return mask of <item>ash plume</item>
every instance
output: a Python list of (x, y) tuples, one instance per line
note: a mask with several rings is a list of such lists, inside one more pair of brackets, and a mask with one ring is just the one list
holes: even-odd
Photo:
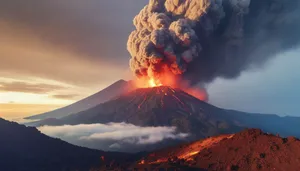
[(180, 79), (188, 80), (191, 85), (198, 83), (208, 83), (217, 77), (230, 78), (236, 78), (243, 71), (249, 68), (258, 67), (262, 66), (265, 62), (277, 53), (292, 48), (298, 44), (300, 39), (300, 13), (299, 0), (150, 0), (148, 6), (147, 4), (133, 20), (136, 29), (131, 33), (128, 40), (127, 48), (132, 57), (130, 60), (130, 67), (137, 77), (153, 77), (163, 81), (163, 73), (167, 72)]

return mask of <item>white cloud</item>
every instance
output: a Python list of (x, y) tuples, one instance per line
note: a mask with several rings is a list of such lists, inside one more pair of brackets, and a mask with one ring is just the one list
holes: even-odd
[(111, 145), (110, 144), (109, 148), (113, 148), (117, 149), (121, 148), (121, 145), (119, 143), (115, 143)]
[(163, 126), (157, 127), (144, 127), (136, 126), (131, 124), (123, 123), (110, 123), (108, 124), (85, 124), (75, 125), (53, 126), (43, 126), (38, 128), (41, 132), (52, 137), (60, 138), (67, 141), (71, 139), (73, 140), (70, 142), (78, 141), (82, 144), (87, 144), (93, 142), (109, 142), (109, 148), (120, 148), (122, 145), (127, 144), (141, 145), (154, 144), (162, 141), (166, 139), (184, 139), (189, 135), (185, 133), (176, 133), (176, 127), (167, 127)]

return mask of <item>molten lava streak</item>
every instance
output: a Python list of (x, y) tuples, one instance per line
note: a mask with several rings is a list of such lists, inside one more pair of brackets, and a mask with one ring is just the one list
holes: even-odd
[[(195, 160), (195, 158), (202, 150), (210, 148), (218, 144), (223, 140), (232, 138), (235, 134), (229, 134), (227, 135), (222, 135), (214, 137), (209, 138), (192, 143), (183, 147), (173, 149), (166, 151), (161, 151), (156, 154), (150, 154), (148, 159), (144, 159), (138, 164), (156, 164), (169, 162), (170, 158), (174, 157), (178, 159), (183, 159), (187, 161)], [(161, 157), (156, 158), (156, 156), (169, 156), (167, 157)]]

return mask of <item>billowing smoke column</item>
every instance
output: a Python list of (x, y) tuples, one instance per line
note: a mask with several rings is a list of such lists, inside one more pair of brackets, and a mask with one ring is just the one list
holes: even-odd
[(191, 84), (200, 83), (207, 83), (218, 77), (233, 78), (239, 76), (242, 71), (248, 68), (262, 65), (265, 61), (279, 52), (293, 47), (299, 43), (300, 37), (300, 15), (299, 0), (150, 0), (149, 4), (144, 7), (134, 19), (135, 30), (130, 34), (127, 47), (132, 57), (130, 60), (130, 67), (135, 73), (137, 77), (145, 77), (163, 80), (162, 74), (168, 72), (180, 79), (188, 80)]

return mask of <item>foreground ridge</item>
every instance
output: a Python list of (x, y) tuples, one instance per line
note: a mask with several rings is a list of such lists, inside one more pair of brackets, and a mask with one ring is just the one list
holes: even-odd
[(224, 135), (213, 137), (191, 143), (169, 148), (157, 151), (150, 154), (136, 162), (132, 167), (136, 167), (140, 169), (144, 169), (153, 170), (161, 168), (178, 168), (181, 170), (201, 170), (199, 169), (207, 170), (222, 171), (226, 170), (231, 171), (243, 170), (255, 171), (259, 170), (263, 171), (274, 170), (278, 171), (297, 170), (300, 168), (300, 141), (294, 137), (290, 137), (284, 138), (270, 134), (265, 133), (259, 129), (247, 129), (239, 133)]

